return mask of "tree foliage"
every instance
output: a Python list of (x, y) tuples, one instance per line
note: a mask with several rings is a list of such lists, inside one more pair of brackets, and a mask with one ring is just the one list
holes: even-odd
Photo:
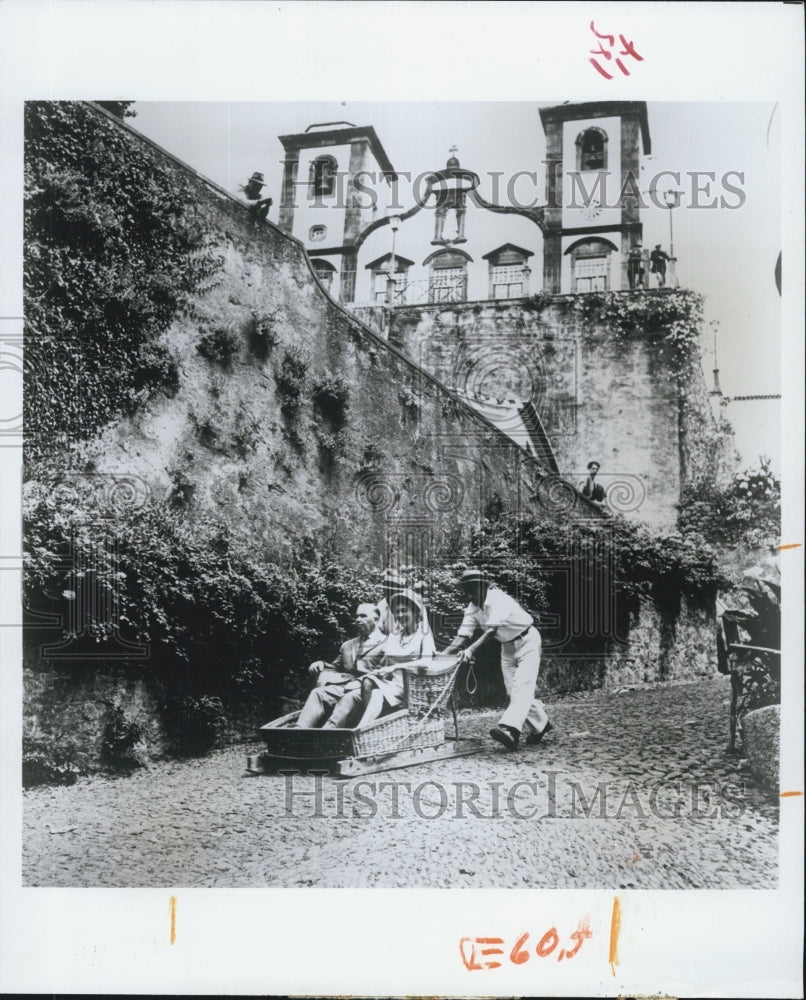
[(96, 103), (120, 119), (137, 116), (137, 112), (132, 109), (132, 105), (136, 102), (131, 101), (96, 101)]
[(702, 481), (687, 485), (683, 491), (679, 512), (679, 527), (686, 536), (697, 535), (716, 545), (744, 545), (750, 548), (775, 544), (780, 534), (781, 502), (781, 483), (773, 472), (770, 459), (762, 456), (758, 468), (745, 470), (737, 474), (723, 487), (709, 481)]

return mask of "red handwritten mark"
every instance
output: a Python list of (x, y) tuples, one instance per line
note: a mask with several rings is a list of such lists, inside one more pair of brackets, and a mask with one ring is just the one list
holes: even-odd
[[(491, 956), (503, 956), (503, 939), (499, 937), (462, 937), (459, 943), (461, 957), (466, 969), (473, 971), (499, 968), (502, 963)], [(578, 929), (570, 935), (571, 940), (577, 942), (571, 950), (564, 948), (559, 950), (557, 961), (574, 958), (585, 940), (592, 937), (589, 916), (579, 921)], [(559, 944), (559, 936), (556, 926), (545, 932), (534, 949), (538, 957), (547, 957), (553, 953)], [(515, 965), (523, 965), (531, 959), (531, 953), (527, 947), (529, 933), (525, 932), (515, 942), (509, 955), (509, 961)]]
[[(590, 21), (590, 29), (600, 41), (597, 49), (589, 50), (592, 56), (601, 56), (608, 61), (612, 59), (614, 54), (603, 46), (601, 40), (606, 40), (610, 49), (615, 48), (615, 35), (599, 33), (595, 28), (594, 22)], [(619, 40), (623, 48), (618, 51), (618, 56), (630, 56), (638, 61), (643, 61), (643, 57), (635, 50), (634, 43), (626, 40), (624, 34), (619, 34)], [(610, 80), (614, 77), (609, 73), (594, 59), (589, 59), (589, 61), (599, 74), (606, 79)], [(616, 57), (615, 64), (624, 76), (630, 76), (629, 71), (620, 58)]]
[[(470, 971), (497, 968), (501, 966), (501, 962), (487, 959), (486, 956), (495, 955), (503, 955), (503, 949), (496, 946), (503, 945), (503, 939), (498, 937), (480, 938), (462, 937), (460, 941), (460, 953), (465, 967)], [(470, 941), (470, 955), (466, 955), (465, 946)], [(492, 945), (495, 947), (480, 948), (477, 953), (477, 947), (482, 945)], [(482, 965), (478, 960), (479, 955), (486, 957)]]
[(802, 547), (802, 543), (792, 543), (788, 544), (779, 545), (778, 548), (779, 551), (793, 549), (800, 547)]
[[(573, 950), (564, 952), (565, 958), (570, 959), (574, 957), (581, 948), (583, 941), (592, 937), (592, 931), (591, 931), (588, 916), (581, 921), (577, 930), (570, 935), (572, 940), (576, 940), (577, 943)], [(563, 952), (561, 951), (558, 961), (563, 957)]]
[(518, 965), (527, 962), (530, 956), (528, 951), (522, 950), (525, 943), (529, 936), (528, 932), (526, 932), (518, 939), (510, 954), (510, 961), (514, 964)]
[(780, 793), (780, 797), (788, 797), (803, 796), (803, 790), (791, 790), (789, 791), (785, 791)]
[(169, 900), (170, 926), (170, 944), (173, 945), (176, 939), (176, 911), (177, 899), (175, 896), (171, 896)]
[(552, 927), (545, 933), (536, 946), (536, 952), (539, 957), (548, 957), (559, 943), (559, 936), (556, 928)]
[(618, 951), (618, 942), (621, 925), (621, 908), (619, 898), (615, 895), (611, 916), (611, 925), (609, 955), (609, 962), (611, 966), (612, 975), (615, 977), (615, 965), (619, 964)]

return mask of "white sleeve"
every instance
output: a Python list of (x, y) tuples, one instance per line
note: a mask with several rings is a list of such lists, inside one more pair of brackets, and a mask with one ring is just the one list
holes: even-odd
[(478, 624), (476, 618), (475, 613), (472, 609), (472, 605), (468, 605), (464, 613), (464, 617), (461, 625), (456, 635), (468, 638), (472, 637)]

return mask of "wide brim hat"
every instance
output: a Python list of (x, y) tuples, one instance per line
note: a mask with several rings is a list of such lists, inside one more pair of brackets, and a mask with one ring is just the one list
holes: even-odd
[(423, 607), (419, 595), (409, 589), (405, 589), (393, 595), (389, 600), (389, 605), (393, 612), (396, 606), (402, 603), (405, 603), (414, 609), (418, 616), (422, 617), (423, 613)]
[(468, 569), (462, 573), (458, 581), (459, 587), (467, 587), (481, 584), (485, 585), (489, 585), (490, 579), (488, 573), (481, 569)]
[(265, 182), (264, 175), (259, 172), (254, 172), (249, 179), (250, 183), (256, 182), (260, 184), (260, 186), (265, 186)]

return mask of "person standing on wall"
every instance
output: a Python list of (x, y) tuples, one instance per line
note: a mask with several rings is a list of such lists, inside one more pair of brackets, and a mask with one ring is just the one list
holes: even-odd
[[(470, 660), (478, 647), (492, 636), (501, 644), (501, 668), (509, 704), (498, 725), (490, 729), (490, 736), (510, 751), (517, 749), (525, 724), (530, 730), (524, 741), (526, 745), (537, 745), (552, 728), (542, 702), (535, 698), (535, 687), (540, 667), (541, 637), (534, 625), (532, 616), (516, 601), (497, 587), (491, 586), (488, 574), (483, 570), (471, 569), (464, 572), (458, 582), (459, 591), (469, 602), (456, 637), (444, 651), (447, 655), (461, 650), (462, 659)], [(472, 637), (479, 627), (483, 630), (481, 637), (471, 644)]]
[(633, 290), (640, 288), (644, 288), (644, 280), (645, 270), (643, 264), (643, 250), (640, 242), (637, 242), (629, 252), (627, 264), (629, 288)]
[(660, 244), (656, 244), (650, 255), (650, 272), (657, 276), (658, 283), (658, 287), (665, 287), (666, 275), (667, 261), (671, 258), (662, 249)]

